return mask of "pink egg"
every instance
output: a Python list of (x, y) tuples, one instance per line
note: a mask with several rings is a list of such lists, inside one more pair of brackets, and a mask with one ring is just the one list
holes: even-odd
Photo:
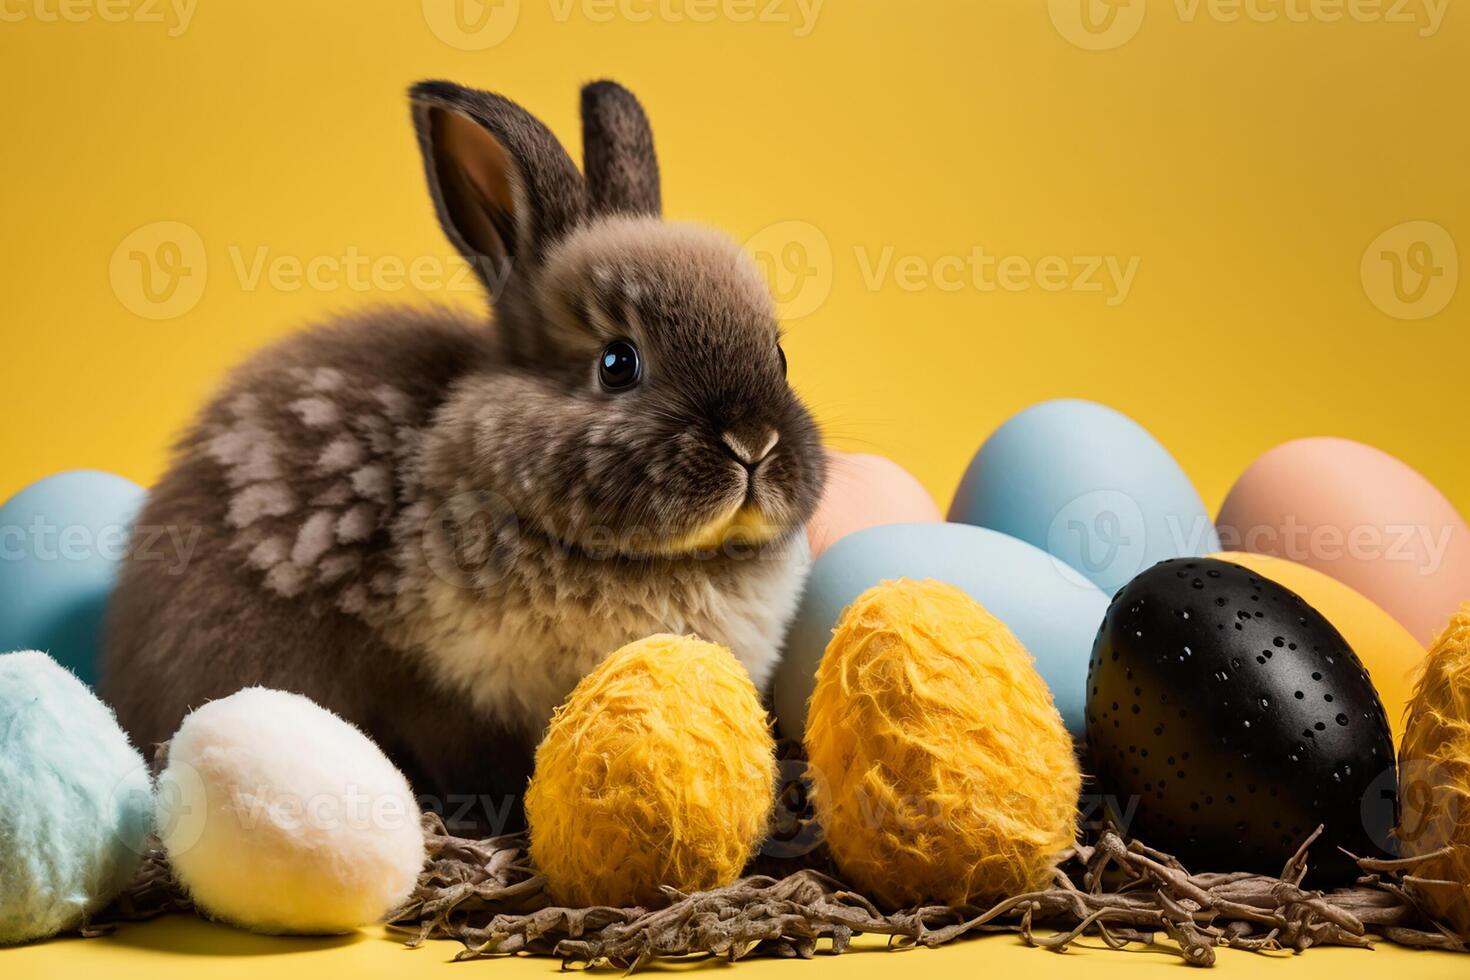
[(1256, 552), (1291, 559), (1321, 571), (1356, 589), (1399, 620), (1420, 643), (1427, 644), (1446, 624), (1462, 600), (1470, 599), (1470, 527), (1436, 487), (1400, 460), (1372, 447), (1340, 438), (1309, 438), (1286, 443), (1264, 454), (1237, 480), (1221, 509), (1216, 525), (1226, 550)]
[(867, 528), (887, 524), (941, 522), (943, 518), (933, 498), (918, 480), (896, 463), (883, 457), (869, 454), (852, 454), (829, 449), (827, 482), (821, 502), (807, 527), (808, 537), (814, 558), (843, 536)]

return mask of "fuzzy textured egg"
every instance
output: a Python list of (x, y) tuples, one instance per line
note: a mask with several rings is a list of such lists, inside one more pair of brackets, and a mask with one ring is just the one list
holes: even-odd
[(1344, 582), (1397, 618), (1420, 644), (1427, 645), (1470, 594), (1470, 527), (1436, 486), (1400, 460), (1371, 446), (1340, 438), (1308, 438), (1279, 445), (1256, 460), (1234, 484), (1219, 512), (1218, 521), (1226, 549), (1270, 554), (1298, 561)]
[(1413, 868), (1413, 889), (1423, 905), (1463, 935), (1470, 931), (1470, 603), (1462, 605), (1427, 655), (1424, 670), (1410, 707), (1407, 729), (1400, 755), (1400, 797), (1402, 813), (1396, 836), (1405, 857), (1445, 852)]
[[(88, 684), (96, 682), (104, 610), (114, 584), (116, 567), (126, 551), (131, 526), (146, 493), (133, 482), (106, 472), (78, 470), (61, 473), (31, 484), (0, 507), (0, 650), (42, 649)], [(156, 544), (159, 560), (174, 561), (166, 532)]]
[(210, 916), (255, 931), (274, 934), (340, 934), (376, 922), (403, 900), (415, 885), (426, 856), (418, 805), (407, 781), (366, 734), (302, 695), (253, 687), (203, 705), (187, 715), (169, 744), (167, 765), (158, 782), (157, 828), (174, 872), (199, 909)]
[(1122, 811), (1127, 832), (1198, 867), (1276, 873), (1319, 823), (1327, 829), (1311, 853), (1314, 883), (1348, 880), (1357, 870), (1336, 848), (1362, 855), (1379, 854), (1392, 826), (1391, 808), (1364, 805), (1384, 782), (1392, 795), (1393, 748), (1385, 713), (1366, 671), (1340, 633), (1301, 597), (1256, 572), (1225, 561), (1202, 558), (1163, 561), (1138, 576), (1116, 595), (1097, 638), (1088, 679), (1087, 728), (1089, 767), (1099, 791)]
[(583, 679), (556, 713), (536, 755), (535, 772), (525, 799), (532, 859), (545, 876), (554, 901), (571, 906), (655, 906), (663, 903), (662, 886), (689, 892), (729, 885), (738, 877), (764, 837), (773, 807), (776, 770), (774, 742), (761, 701), (745, 669), (728, 649), (690, 636), (659, 634), (623, 646)]
[(152, 822), (152, 786), (146, 765), (118, 725), (113, 714), (82, 682), (42, 652), (27, 651), (0, 655), (0, 945), (37, 940), (80, 925), (86, 916), (104, 906), (128, 884), (140, 861)]
[(838, 868), (849, 883), (888, 907), (995, 900), (1047, 884), (1058, 854), (1073, 843), (1080, 776), (1071, 739), (1027, 651), (1006, 626), (958, 588), (940, 582), (898, 580), (866, 590), (842, 616), (818, 672), (805, 739), (817, 815)]
[(1385, 710), (1395, 746), (1400, 745), (1415, 678), (1422, 666), (1425, 650), (1396, 619), (1346, 584), (1304, 565), (1285, 559), (1245, 552), (1223, 552), (1210, 557), (1248, 568), (1296, 593), (1321, 614), (1342, 634), (1368, 672)]
[(832, 544), (846, 535), (865, 528), (889, 524), (940, 522), (943, 516), (933, 498), (918, 480), (895, 462), (877, 455), (845, 453), (833, 450), (828, 453), (827, 479), (821, 500), (807, 527), (812, 556), (819, 556)]
[(956, 585), (1006, 623), (1035, 658), (1035, 667), (1046, 682), (1069, 730), (1080, 737), (1082, 730), (1086, 666), (1096, 631), (1107, 607), (1107, 596), (1077, 571), (1033, 546), (993, 530), (961, 524), (884, 525), (859, 531), (837, 542), (813, 564), (797, 614), (787, 634), (783, 656), (774, 681), (773, 700), (783, 735), (800, 740), (817, 669), (841, 614), (861, 593), (885, 580), (903, 577), (914, 579), (932, 578)]
[(1122, 413), (1090, 401), (1063, 399), (1038, 404), (1011, 417), (984, 442), (966, 472), (951, 504), (949, 520), (991, 528), (1035, 545), (1078, 569), (1109, 595), (1157, 560), (1219, 551), (1219, 539), (1197, 491), (1172, 456), (1150, 433)]

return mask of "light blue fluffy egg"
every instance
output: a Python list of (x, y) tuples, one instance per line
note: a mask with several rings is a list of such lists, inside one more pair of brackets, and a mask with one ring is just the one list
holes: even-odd
[(783, 657), (774, 682), (773, 697), (781, 732), (788, 738), (801, 738), (817, 666), (841, 614), (861, 593), (883, 581), (900, 578), (940, 580), (960, 588), (1006, 624), (1030, 652), (1070, 732), (1079, 738), (1083, 731), (1087, 669), (1094, 639), (1108, 607), (1108, 599), (1094, 584), (1067, 565), (1028, 543), (992, 530), (958, 523), (884, 525), (853, 533), (833, 544), (813, 565), (796, 618), (787, 635)]
[(80, 470), (61, 473), (29, 485), (0, 508), (0, 650), (38, 649), (47, 652), (88, 684), (96, 681), (104, 609), (114, 584), (117, 564), (127, 544), (129, 530), (146, 493), (130, 480), (105, 472)]
[(75, 926), (118, 894), (135, 873), (151, 825), (153, 810), (151, 781), (142, 757), (129, 743), (110, 710), (82, 682), (43, 653), (29, 651), (0, 655), (0, 945), (39, 940)]
[(1144, 569), (1168, 558), (1209, 555), (1220, 549), (1218, 534), (1195, 488), (1167, 450), (1136, 422), (1115, 410), (1090, 401), (1068, 399), (1045, 402), (1022, 411), (1000, 426), (982, 445), (963, 478), (950, 509), (949, 520), (991, 528), (1036, 545), (1080, 570), (1110, 595)]

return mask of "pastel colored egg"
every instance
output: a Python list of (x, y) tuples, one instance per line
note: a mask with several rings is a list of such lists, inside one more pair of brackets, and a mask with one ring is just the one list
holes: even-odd
[(1146, 567), (1168, 558), (1203, 555), (1219, 549), (1218, 537), (1198, 493), (1168, 451), (1150, 434), (1127, 416), (1097, 403), (1080, 400), (1054, 400), (1028, 408), (1009, 419), (984, 442), (965, 473), (949, 511), (949, 520), (991, 528), (1033, 544), (1077, 568), (1110, 595)]
[(407, 780), (366, 733), (300, 694), (254, 687), (200, 705), (187, 715), (169, 743), (167, 765), (159, 777), (155, 813), (156, 829), (173, 872), (198, 908), (213, 918), (264, 934), (340, 934), (379, 921), (410, 894), (426, 859), (420, 809)]
[(0, 653), (0, 946), (37, 940), (74, 928), (118, 894), (132, 878), (145, 848), (152, 821), (153, 793), (147, 767), (117, 723), (112, 711), (72, 674), (40, 651)]
[(1226, 550), (1269, 554), (1300, 562), (1346, 583), (1399, 620), (1420, 644), (1427, 645), (1470, 594), (1470, 528), (1442, 493), (1425, 478), (1395, 457), (1363, 444), (1341, 438), (1310, 438), (1279, 445), (1256, 460), (1234, 484), (1217, 518)]
[(99, 471), (79, 470), (61, 473), (31, 484), (0, 507), (0, 649), (32, 649), (45, 651), (89, 685), (96, 680), (102, 618), (118, 564), (125, 551), (131, 526), (146, 492), (126, 478)]
[(1094, 637), (1108, 605), (1107, 597), (1089, 580), (1036, 547), (991, 529), (959, 524), (936, 523), (881, 526), (858, 531), (836, 542), (814, 563), (775, 678), (774, 699), (780, 730), (789, 738), (803, 736), (807, 706), (814, 687), (816, 671), (842, 612), (868, 588), (898, 578), (933, 579), (958, 587), (1007, 625), (1031, 654), (1070, 732), (1079, 736), (1083, 727), (1086, 670)]
[(1404, 732), (1406, 710), (1413, 693), (1414, 679), (1424, 660), (1425, 650), (1399, 622), (1360, 593), (1340, 581), (1300, 563), (1276, 557), (1245, 552), (1221, 552), (1211, 557), (1248, 568), (1297, 594), (1321, 614), (1342, 634), (1367, 670), (1383, 704), (1396, 747)]
[(933, 498), (918, 480), (895, 462), (877, 455), (847, 453), (833, 450), (828, 453), (827, 483), (817, 511), (808, 523), (808, 537), (813, 557), (818, 556), (833, 543), (846, 535), (865, 528), (887, 524), (940, 522), (943, 516)]

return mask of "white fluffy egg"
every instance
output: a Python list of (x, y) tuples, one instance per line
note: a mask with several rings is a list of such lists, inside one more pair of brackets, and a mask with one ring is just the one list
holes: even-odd
[(169, 744), (168, 765), (159, 780), (157, 826), (175, 873), (202, 912), (239, 926), (265, 933), (337, 934), (377, 921), (403, 900), (414, 886), (425, 859), (419, 809), (407, 780), (364, 733), (302, 695), (253, 687), (206, 704), (189, 714)]

